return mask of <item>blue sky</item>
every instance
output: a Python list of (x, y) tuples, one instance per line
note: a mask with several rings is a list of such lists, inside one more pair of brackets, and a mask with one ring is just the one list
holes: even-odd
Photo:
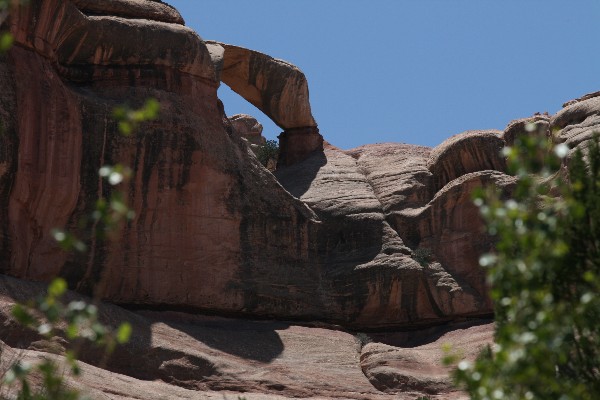
[[(400, 142), (435, 146), (450, 136), (471, 129), (503, 129), (511, 120), (528, 116), (537, 111), (554, 113), (568, 100), (600, 89), (600, 0), (503, 0), (301, 0), (165, 0), (180, 10), (188, 26), (196, 30), (201, 37), (250, 48), (293, 63), (303, 70), (308, 79), (313, 113), (326, 140), (339, 147), (346, 149), (369, 143)], [(265, 126), (264, 135), (274, 139), (281, 130), (255, 108), (223, 85), (219, 92), (228, 115), (247, 113), (255, 116)]]

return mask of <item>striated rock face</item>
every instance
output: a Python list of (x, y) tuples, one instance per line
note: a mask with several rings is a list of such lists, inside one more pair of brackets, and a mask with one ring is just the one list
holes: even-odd
[(596, 92), (573, 101), (566, 103), (566, 107), (550, 118), (550, 131), (555, 142), (564, 142), (574, 151), (578, 148), (583, 148), (587, 147), (587, 142), (593, 137), (595, 133), (600, 132), (600, 97), (598, 97), (600, 93)]
[(507, 127), (503, 133), (502, 136), (507, 146), (513, 146), (517, 138), (521, 136), (529, 136), (533, 135), (541, 137), (545, 137), (549, 135), (549, 116), (543, 115), (536, 115), (532, 117), (512, 121)]
[(96, 15), (110, 15), (128, 18), (139, 18), (183, 25), (184, 21), (179, 12), (174, 8), (166, 4), (159, 0), (105, 0), (101, 1), (93, 0), (71, 0), (81, 11), (87, 14)]
[[(1, 272), (26, 279), (45, 280), (60, 274), (68, 279), (70, 287), (121, 304), (216, 312), (224, 314), (326, 321), (356, 328), (414, 327), (469, 316), (488, 315), (492, 311), (482, 270), (478, 267), (478, 255), (493, 246), (469, 197), (473, 188), (494, 184), (509, 195), (515, 179), (504, 174), (505, 162), (499, 151), (517, 135), (528, 134), (526, 121), (512, 123), (505, 131), (470, 131), (453, 137), (435, 148), (398, 144), (367, 145), (346, 152), (323, 143), (310, 112), (306, 79), (295, 67), (254, 52), (214, 42), (208, 44), (182, 24), (175, 11), (161, 2), (124, 0), (102, 3), (62, 0), (38, 0), (12, 14), (9, 24), (18, 44), (0, 61), (0, 114), (5, 134), (0, 137), (0, 176)], [(250, 117), (227, 118), (217, 96), (220, 78), (246, 91), (287, 130), (282, 139), (288, 160), (273, 176), (250, 155), (247, 144), (235, 132), (245, 129), (253, 136), (260, 129)], [(98, 178), (99, 167), (118, 162), (132, 167), (134, 178), (123, 187), (136, 218), (121, 228), (117, 242), (93, 236), (79, 222), (91, 212), (98, 197), (110, 194), (111, 188)], [(591, 137), (600, 114), (597, 96), (575, 102), (550, 119), (533, 116), (539, 134), (553, 131), (555, 139), (577, 146)], [(150, 96), (160, 100), (161, 119), (146, 124), (134, 136), (121, 138), (112, 117), (113, 107), (123, 104), (140, 105)], [(80, 235), (90, 249), (84, 254), (66, 254), (57, 247), (49, 231), (62, 226)]]
[[(234, 312), (303, 315), (317, 314), (323, 305), (302, 294), (314, 287), (316, 280), (309, 261), (309, 237), (317, 223), (311, 210), (282, 189), (273, 176), (258, 164), (239, 137), (228, 135), (216, 94), (218, 84), (212, 60), (204, 43), (194, 32), (180, 25), (139, 19), (131, 20), (116, 16), (86, 16), (70, 1), (37, 1), (13, 14), (10, 21), (17, 43), (0, 67), (2, 81), (7, 83), (1, 102), (6, 134), (2, 136), (2, 244), (2, 272), (40, 281), (62, 274), (73, 288), (121, 303), (165, 305)], [(96, 171), (103, 165), (120, 162), (131, 167), (136, 175), (124, 189), (137, 217), (122, 229), (120, 241), (112, 242), (78, 232), (79, 221), (90, 213), (98, 196), (108, 195), (111, 188), (101, 182)], [(128, 138), (119, 136), (111, 114), (114, 107), (126, 103), (140, 105), (150, 96), (160, 101), (162, 117)], [(90, 250), (83, 255), (67, 255), (59, 249), (49, 233), (53, 227), (65, 227), (81, 235)], [(290, 281), (305, 289), (296, 294), (284, 284)], [(83, 40), (79, 31), (85, 25), (91, 31)], [(288, 265), (298, 265), (296, 274), (288, 272)], [(261, 297), (272, 299), (263, 304)]]
[[(234, 132), (248, 126), (249, 117), (227, 119), (216, 95), (219, 62), (223, 62), (223, 79), (234, 71), (228, 54), (209, 47), (190, 29), (149, 13), (169, 7), (125, 7), (123, 2), (106, 3), (92, 13), (90, 3), (61, 0), (39, 0), (13, 14), (9, 23), (18, 43), (0, 65), (0, 78), (7, 88), (0, 97), (6, 134), (1, 137), (2, 209), (0, 222), (5, 228), (1, 243), (3, 273), (43, 281), (59, 274), (67, 278), (72, 288), (123, 304), (206, 310), (213, 312), (329, 321), (357, 327), (385, 327), (431, 323), (460, 316), (485, 314), (491, 311), (476, 262), (476, 251), (491, 244), (478, 234), (479, 222), (464, 190), (486, 182), (504, 182), (502, 173), (480, 172), (502, 162), (488, 161), (470, 140), (495, 149), (502, 140), (488, 133), (464, 136), (456, 147), (463, 167), (455, 172), (450, 171), (452, 151), (442, 151), (433, 162), (430, 149), (405, 145), (368, 146), (347, 153), (329, 146), (325, 152), (312, 151), (323, 143), (314, 125), (306, 98), (298, 97), (295, 107), (306, 110), (305, 118), (292, 123), (282, 101), (269, 106), (285, 128), (295, 164), (279, 171), (277, 180), (248, 154), (248, 146)], [(99, 238), (79, 229), (79, 221), (91, 212), (96, 198), (109, 194), (112, 189), (100, 181), (96, 171), (103, 165), (120, 162), (133, 168), (134, 176), (124, 189), (136, 217), (122, 229), (118, 242)], [(289, 82), (282, 87), (262, 86), (268, 100), (293, 98), (307, 88), (305, 79), (293, 67), (262, 55), (251, 55), (259, 74), (271, 83)], [(111, 110), (122, 103), (140, 104), (150, 96), (161, 102), (161, 119), (145, 125), (133, 137), (119, 137)], [(80, 235), (90, 250), (84, 254), (68, 255), (59, 249), (49, 233), (53, 227), (64, 227)], [(486, 175), (462, 185), (436, 187), (471, 170)], [(413, 258), (413, 250), (427, 245), (436, 258), (422, 265)], [(121, 6), (126, 10), (139, 19), (124, 18)], [(250, 53), (238, 50), (243, 62)], [(482, 245), (471, 246), (474, 235)], [(303, 148), (308, 136), (313, 144)]]
[(308, 83), (305, 76), (299, 68), (285, 61), (274, 58), (259, 52), (232, 45), (215, 42), (210, 43), (221, 46), (224, 50), (221, 78), (224, 83), (267, 115), (280, 127), (285, 130), (295, 128), (316, 127), (316, 123), (312, 115), (309, 99)]
[(427, 165), (434, 178), (434, 190), (438, 191), (451, 181), (465, 174), (478, 171), (493, 170), (503, 171), (506, 167), (501, 151), (505, 144), (500, 135), (501, 131), (468, 131), (452, 137), (448, 139), (434, 149), (431, 154)]
[[(484, 272), (478, 266), (479, 255), (491, 249), (492, 241), (482, 231), (482, 222), (470, 196), (474, 188), (493, 183), (509, 192), (515, 180), (501, 172), (486, 169), (487, 159), (478, 166), (477, 153), (471, 156), (465, 151), (460, 161), (475, 171), (461, 176), (461, 169), (454, 173), (460, 175), (437, 191), (435, 185), (439, 180), (432, 170), (448, 176), (448, 171), (430, 166), (449, 165), (439, 161), (448, 145), (444, 144), (432, 151), (425, 147), (400, 144), (382, 144), (365, 146), (347, 152), (328, 146), (322, 156), (316, 155), (296, 165), (278, 170), (275, 174), (286, 189), (310, 206), (329, 229), (337, 228), (337, 237), (327, 237), (329, 260), (328, 272), (340, 287), (352, 288), (343, 303), (365, 304), (353, 317), (355, 321), (372, 327), (388, 325), (388, 321), (399, 317), (409, 323), (443, 320), (451, 315), (472, 315), (490, 313), (492, 309), (487, 293)], [(479, 142), (490, 136), (467, 133), (454, 140), (464, 149), (476, 149), (470, 141)], [(415, 253), (418, 249), (429, 252), (432, 258), (426, 262), (418, 262)], [(490, 139), (490, 147), (501, 141), (497, 135)], [(367, 292), (360, 288), (363, 281), (369, 282)]]
[[(455, 351), (464, 350), (467, 358), (472, 359), (477, 348), (491, 340), (491, 324), (472, 326), (464, 324), (444, 328), (405, 333), (372, 334), (371, 338), (374, 342), (362, 347), (360, 340), (365, 340), (366, 335), (355, 335), (332, 327), (307, 327), (284, 322), (241, 320), (167, 312), (129, 312), (115, 306), (99, 304), (99, 315), (104, 324), (117, 324), (121, 321), (129, 321), (133, 329), (132, 340), (119, 348), (103, 362), (101, 349), (81, 345), (80, 357), (83, 374), (70, 383), (95, 399), (140, 399), (240, 399), (284, 399), (293, 398), (379, 400), (389, 399), (412, 400), (426, 394), (432, 399), (458, 398), (460, 394), (448, 384), (447, 371), (439, 366), (442, 354), (441, 343), (453, 344)], [(35, 363), (42, 356), (51, 357), (58, 362), (64, 362), (65, 346), (64, 333), (51, 341), (22, 328), (11, 319), (10, 308), (17, 300), (22, 302), (44, 290), (44, 286), (0, 276), (0, 344), (3, 354), (0, 366), (6, 367), (14, 355)], [(69, 292), (66, 300), (89, 300)], [(449, 328), (457, 332), (448, 333)]]
[[(493, 247), (493, 240), (483, 233), (481, 220), (470, 196), (474, 188), (495, 184), (509, 197), (516, 178), (507, 175), (501, 149), (521, 135), (551, 135), (552, 139), (581, 149), (600, 127), (600, 98), (595, 93), (569, 103), (555, 117), (537, 116), (511, 123), (505, 131), (469, 131), (453, 137), (434, 148), (392, 143), (369, 145), (345, 151), (323, 142), (310, 110), (307, 81), (298, 68), (257, 52), (204, 40), (184, 25), (180, 15), (163, 2), (147, 0), (32, 0), (29, 6), (15, 9), (7, 23), (17, 43), (0, 61), (0, 227), (0, 273), (45, 282), (58, 275), (67, 278), (70, 288), (111, 302), (136, 308), (196, 311), (231, 316), (324, 322), (348, 329), (413, 329), (469, 317), (489, 316), (492, 310), (478, 256)], [(136, 341), (110, 361), (109, 370), (120, 375), (127, 388), (112, 387), (106, 371), (86, 367), (96, 379), (82, 384), (124, 397), (162, 398), (171, 392), (155, 379), (179, 386), (179, 398), (220, 398), (213, 390), (243, 391), (287, 397), (333, 396), (366, 399), (422, 394), (447, 398), (455, 395), (436, 356), (421, 358), (438, 343), (392, 342), (384, 338), (364, 348), (360, 358), (349, 333), (277, 322), (255, 322), (192, 317), (181, 314), (131, 314), (112, 307), (106, 318), (130, 319), (136, 326)], [(216, 92), (223, 80), (282, 126), (280, 167), (275, 176), (260, 165), (240, 135), (259, 136), (260, 127), (250, 116), (227, 117)], [(99, 167), (116, 162), (132, 167), (133, 177), (121, 187), (136, 217), (117, 231), (118, 241), (96, 236), (84, 226), (98, 198), (110, 195), (113, 189), (98, 177)], [(0, 283), (5, 351), (23, 346), (34, 359), (49, 346), (15, 327), (7, 316), (13, 301), (33, 296), (43, 286), (29, 287), (5, 277)], [(120, 136), (111, 110), (124, 103), (137, 107), (151, 96), (161, 103), (161, 116), (128, 138)], [(49, 232), (63, 226), (87, 243), (88, 252), (70, 255), (60, 250)], [(487, 328), (466, 327), (464, 333), (487, 342)], [(82, 359), (91, 363), (99, 356), (90, 350)]]

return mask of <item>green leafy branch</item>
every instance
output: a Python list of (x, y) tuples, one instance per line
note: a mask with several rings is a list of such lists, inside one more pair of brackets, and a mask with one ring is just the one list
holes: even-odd
[(600, 391), (600, 244), (600, 148), (597, 135), (590, 142), (586, 154), (579, 150), (571, 152), (565, 144), (554, 145), (544, 138), (526, 136), (519, 139), (514, 147), (505, 149), (510, 172), (519, 178), (509, 200), (493, 187), (477, 192), (475, 201), (487, 223), (487, 231), (497, 239), (496, 251), (481, 257), (480, 264), (488, 270), (488, 277), (495, 306), (496, 329), (494, 345), (485, 349), (474, 363), (459, 361), (455, 373), (456, 381), (475, 399), (595, 399)]

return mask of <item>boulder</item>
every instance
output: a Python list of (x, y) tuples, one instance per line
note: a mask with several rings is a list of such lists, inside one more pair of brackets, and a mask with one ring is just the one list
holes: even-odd
[(237, 114), (230, 117), (229, 118), (235, 131), (242, 137), (248, 141), (252, 145), (260, 146), (266, 144), (266, 139), (262, 136), (263, 126), (253, 117), (248, 115), (242, 114)]

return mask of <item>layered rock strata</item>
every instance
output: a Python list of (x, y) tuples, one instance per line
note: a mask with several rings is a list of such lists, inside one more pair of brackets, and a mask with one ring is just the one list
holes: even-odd
[[(14, 13), (9, 21), (17, 43), (1, 66), (7, 90), (2, 95), (2, 114), (6, 116), (2, 160), (3, 271), (15, 276), (46, 281), (57, 274), (67, 278), (71, 287), (118, 303), (202, 309), (217, 312), (334, 321), (357, 326), (390, 326), (482, 312), (481, 301), (437, 285), (436, 277), (410, 258), (411, 251), (387, 222), (380, 203), (355, 159), (338, 151), (314, 152), (307, 166), (300, 163), (295, 181), (305, 183), (308, 194), (319, 192), (321, 163), (332, 159), (331, 167), (343, 167), (342, 179), (329, 182), (328, 192), (346, 191), (347, 203), (318, 194), (315, 201), (301, 201), (282, 188), (273, 176), (248, 155), (247, 145), (229, 131), (232, 123), (225, 118), (216, 95), (218, 84), (214, 52), (193, 32), (178, 23), (148, 20), (149, 13), (127, 15), (108, 6), (91, 12), (88, 3), (53, 0), (38, 0)], [(90, 214), (96, 198), (111, 193), (95, 172), (104, 164), (117, 162), (130, 166), (136, 174), (124, 189), (137, 217), (122, 229), (120, 240), (113, 242), (79, 231), (89, 250), (86, 254), (69, 255), (58, 249), (49, 231), (57, 226), (78, 232), (79, 221)], [(148, 97), (155, 97), (162, 105), (160, 120), (147, 124), (133, 137), (119, 137), (111, 110), (121, 103), (140, 104)], [(285, 128), (315, 127), (309, 111), (293, 118), (271, 106)], [(294, 87), (305, 88), (306, 82), (298, 78)], [(225, 52), (223, 74), (230, 73)], [(447, 296), (458, 298), (443, 305)], [(305, 200), (302, 194), (290, 189), (298, 198)]]
[[(222, 315), (324, 322), (343, 326), (337, 329), (311, 328), (286, 322), (239, 320), (153, 312), (134, 314), (113, 306), (101, 307), (106, 322), (126, 319), (134, 324), (134, 341), (111, 358), (105, 371), (86, 364), (87, 379), (72, 383), (90, 389), (96, 397), (133, 398), (221, 398), (247, 391), (249, 399), (301, 397), (369, 399), (430, 397), (443, 399), (461, 397), (450, 385), (438, 351), (444, 340), (466, 347), (468, 358), (491, 339), (491, 325), (478, 323), (397, 333), (389, 331), (489, 315), (492, 310), (478, 256), (493, 247), (493, 240), (482, 232), (482, 222), (469, 194), (475, 188), (493, 184), (509, 196), (516, 178), (507, 175), (501, 149), (521, 135), (544, 135), (582, 150), (600, 127), (600, 99), (597, 92), (567, 103), (555, 116), (538, 115), (511, 123), (505, 131), (470, 131), (453, 137), (434, 148), (401, 144), (376, 144), (345, 151), (324, 143), (310, 111), (306, 78), (296, 67), (257, 52), (203, 40), (184, 25), (180, 14), (162, 2), (147, 0), (31, 0), (30, 6), (14, 10), (8, 23), (17, 45), (0, 60), (0, 227), (0, 269), (5, 274), (45, 282), (58, 275), (65, 277), (72, 289), (133, 308), (198, 311)], [(258, 128), (250, 117), (228, 119), (216, 93), (221, 81), (231, 85), (282, 126), (283, 161), (275, 177), (259, 164), (238, 132), (245, 130), (254, 136)], [(36, 296), (45, 287), (4, 277), (0, 281), (0, 337), (5, 354), (19, 353), (32, 360), (54, 352), (60, 362), (64, 343), (60, 338), (50, 343), (18, 327), (8, 314), (12, 303)], [(99, 167), (120, 162), (133, 168), (133, 178), (121, 186), (136, 217), (120, 228), (118, 240), (109, 240), (81, 227), (99, 197), (109, 196), (113, 189), (97, 176)], [(120, 136), (111, 110), (125, 103), (138, 107), (151, 96), (161, 103), (161, 116), (128, 138)], [(85, 254), (68, 254), (59, 249), (50, 232), (57, 226), (76, 233), (89, 247)], [(374, 342), (361, 347), (345, 329), (388, 330), (385, 334), (370, 333)], [(80, 356), (92, 365), (99, 354), (88, 348)]]
[[(517, 135), (530, 134), (525, 123), (511, 124), (506, 131), (471, 131), (452, 138), (433, 149), (402, 144), (380, 144), (344, 151), (329, 145), (319, 152), (322, 141), (310, 112), (306, 79), (290, 64), (232, 46), (206, 42), (184, 25), (173, 9), (159, 2), (135, 0), (140, 7), (128, 6), (130, 0), (99, 3), (63, 0), (38, 0), (13, 12), (9, 24), (17, 44), (0, 62), (0, 108), (5, 134), (0, 137), (0, 208), (2, 272), (29, 279), (48, 280), (57, 275), (65, 276), (72, 288), (118, 303), (139, 306), (202, 310), (217, 313), (333, 322), (351, 327), (374, 329), (437, 323), (461, 317), (483, 315), (492, 312), (478, 255), (494, 244), (482, 231), (482, 223), (469, 197), (472, 189), (493, 183), (509, 194), (515, 179), (506, 175), (500, 149)], [(294, 162), (279, 168), (276, 178), (257, 162), (225, 113), (216, 93), (221, 79), (242, 89), (287, 130), (284, 141)], [(109, 195), (113, 189), (97, 176), (100, 166), (120, 162), (133, 168), (134, 176), (123, 188), (136, 217), (121, 228), (117, 242), (93, 235), (79, 223), (90, 214), (98, 197)], [(553, 132), (555, 140), (579, 146), (592, 136), (599, 114), (598, 97), (591, 96), (568, 106), (552, 118), (533, 118), (540, 131)], [(140, 105), (150, 96), (161, 102), (161, 118), (146, 124), (132, 137), (120, 137), (111, 111), (120, 104)], [(84, 254), (64, 254), (49, 234), (54, 227), (64, 227), (80, 235), (90, 249)]]
[[(98, 304), (99, 316), (103, 323), (113, 325), (126, 320), (133, 326), (132, 340), (106, 357), (101, 348), (85, 344), (78, 346), (82, 374), (76, 378), (65, 376), (69, 384), (94, 399), (232, 399), (276, 399), (307, 398), (311, 399), (410, 400), (426, 395), (433, 399), (458, 398), (461, 394), (449, 385), (446, 369), (440, 367), (439, 359), (443, 356), (441, 343), (452, 343), (456, 351), (463, 350), (469, 359), (473, 359), (477, 349), (490, 340), (492, 327), (489, 323), (482, 325), (463, 324), (411, 333), (391, 333), (368, 336), (363, 334), (355, 335), (333, 327), (308, 327), (286, 322), (242, 320), (167, 312), (151, 312), (133, 313), (115, 306)], [(53, 338), (48, 339), (22, 327), (11, 318), (11, 307), (17, 302), (24, 302), (46, 288), (42, 285), (0, 276), (0, 347), (3, 356), (0, 360), (0, 368), (7, 368), (15, 358), (34, 363), (47, 356), (64, 367), (67, 342), (63, 331)], [(92, 300), (69, 292), (64, 300), (90, 302)], [(7, 396), (7, 388), (3, 386), (2, 395)]]

